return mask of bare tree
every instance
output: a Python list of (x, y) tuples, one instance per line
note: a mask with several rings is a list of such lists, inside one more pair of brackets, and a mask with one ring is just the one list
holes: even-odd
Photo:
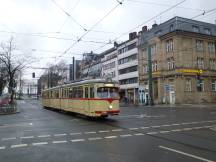
[(16, 83), (15, 85), (15, 80), (17, 72), (22, 70), (26, 65), (30, 63), (30, 58), (23, 54), (20, 54), (20, 51), (17, 50), (15, 46), (14, 39), (11, 37), (8, 42), (4, 43), (1, 43), (0, 50), (0, 60), (6, 71), (6, 76), (8, 84), (8, 88), (10, 95), (11, 103), (13, 103), (14, 99), (15, 91)]

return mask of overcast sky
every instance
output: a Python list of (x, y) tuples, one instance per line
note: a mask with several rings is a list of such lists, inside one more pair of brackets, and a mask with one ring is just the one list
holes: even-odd
[[(147, 25), (149, 28), (155, 22), (159, 24), (175, 16), (190, 18), (212, 9), (216, 8), (216, 0), (187, 0), (178, 6), (150, 21), (144, 24), (147, 20), (183, 0), (124, 0), (120, 6), (117, 0), (37, 0), (0, 0), (0, 41), (2, 42), (7, 41), (12, 35), (14, 38), (18, 49), (26, 53), (30, 53), (37, 58), (38, 61), (31, 65), (35, 67), (46, 67), (48, 63), (54, 63), (64, 59), (67, 63), (71, 63), (71, 57), (74, 56), (78, 59), (82, 59), (81, 54), (84, 52), (92, 52), (99, 53), (113, 46), (114, 45), (103, 45), (113, 40), (124, 33), (127, 33), (118, 39), (119, 42), (127, 40), (129, 31), (140, 24)], [(195, 19), (211, 23), (216, 23), (216, 11), (211, 12)], [(36, 72), (36, 77), (42, 74), (41, 70), (30, 69), (25, 72), (25, 78), (29, 78), (32, 71)], [(77, 43), (73, 45), (77, 40), (81, 36), (86, 33), (85, 29), (92, 29)], [(139, 31), (142, 27), (135, 29), (135, 31)], [(103, 19), (102, 19), (109, 11), (110, 13)], [(95, 25), (98, 21), (99, 23)], [(68, 51), (64, 53), (67, 49)], [(57, 57), (61, 55), (62, 57)]]

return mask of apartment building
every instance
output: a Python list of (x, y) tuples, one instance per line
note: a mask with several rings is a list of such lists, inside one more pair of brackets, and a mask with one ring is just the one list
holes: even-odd
[(118, 70), (118, 79), (120, 86), (120, 93), (121, 97), (124, 97), (125, 101), (132, 104), (138, 104), (139, 100), (138, 101), (139, 97), (138, 91), (139, 87), (138, 67), (138, 49), (137, 47), (138, 37), (136, 32), (129, 34), (129, 40), (126, 41), (120, 44), (118, 44), (117, 48), (118, 56), (117, 54), (118, 66), (117, 64)]
[(159, 25), (154, 24), (150, 30), (143, 31), (138, 42), (139, 52), (139, 77), (140, 87), (143, 87), (145, 99), (148, 99), (148, 49), (151, 48), (151, 63), (152, 71), (153, 97), (154, 103), (165, 103), (169, 104), (190, 103), (209, 103), (216, 102), (216, 51), (215, 47), (216, 41), (216, 25), (184, 18), (180, 17), (175, 17)]
[(101, 59), (102, 65), (102, 77), (107, 77), (112, 78), (112, 80), (118, 81), (118, 67), (117, 52), (116, 47), (112, 47), (114, 48), (109, 49), (104, 52), (103, 53), (104, 57)]

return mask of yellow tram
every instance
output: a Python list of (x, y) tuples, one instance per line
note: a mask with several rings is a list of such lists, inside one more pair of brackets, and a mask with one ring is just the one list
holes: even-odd
[(61, 110), (73, 112), (85, 115), (91, 117), (106, 117), (109, 115), (118, 115), (120, 111), (119, 108), (119, 86), (117, 82), (109, 81), (102, 79), (95, 79), (93, 80), (87, 80), (76, 82), (47, 89), (42, 92), (42, 103), (43, 107), (48, 107)]

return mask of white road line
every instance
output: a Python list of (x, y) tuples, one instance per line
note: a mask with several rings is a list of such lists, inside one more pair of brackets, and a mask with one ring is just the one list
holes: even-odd
[(198, 124), (200, 122), (191, 122), (191, 124)]
[(117, 138), (117, 136), (107, 136), (103, 138), (107, 139), (110, 139)]
[(149, 127), (139, 127), (142, 129), (147, 129), (151, 127)]
[(136, 130), (140, 128), (138, 128), (129, 128), (129, 130)]
[(158, 132), (147, 132), (149, 133), (145, 133), (148, 134), (153, 135), (154, 134), (158, 134)]
[(168, 127), (172, 125), (164, 124), (166, 125), (161, 125), (164, 127)]
[(69, 141), (64, 140), (62, 141), (52, 141), (53, 144), (63, 143), (67, 143)]
[(103, 138), (101, 137), (95, 137), (91, 138), (88, 138), (88, 140), (92, 141), (95, 140), (99, 140)]
[(201, 127), (194, 127), (194, 129), (202, 129), (204, 127), (199, 126)]
[(180, 129), (175, 129), (170, 131), (174, 132), (180, 132), (182, 130)]
[(124, 131), (122, 130), (124, 129), (115, 129), (111, 131), (115, 132)]
[(107, 133), (111, 131), (108, 130), (102, 130), (97, 132), (101, 133)]
[(19, 138), (23, 139), (30, 139), (35, 137), (33, 136), (24, 136)]
[(187, 125), (192, 123), (184, 122), (186, 123), (181, 123), (181, 125)]
[(153, 128), (158, 128), (162, 126), (160, 126), (150, 126)]
[(40, 135), (36, 137), (42, 138), (49, 137), (52, 135)]
[(191, 130), (193, 130), (193, 128), (183, 128), (182, 130), (186, 131)]
[(78, 133), (70, 133), (70, 135), (81, 135), (83, 133), (80, 132), (76, 132)]
[(170, 125), (177, 126), (181, 124), (175, 123)]
[(29, 146), (26, 144), (18, 144), (16, 145), (11, 145), (11, 148), (16, 148)]
[(15, 140), (16, 138), (17, 137), (13, 137), (9, 138), (2, 138), (2, 141)]
[(1, 146), (0, 149), (1, 150), (7, 148), (5, 146)]
[(171, 131), (161, 131), (158, 133), (169, 133)]
[(206, 159), (202, 157), (197, 156), (192, 154), (187, 153), (174, 149), (162, 146), (157, 146), (160, 148), (171, 151), (177, 153), (190, 157), (192, 157), (192, 158), (207, 162), (214, 162), (214, 161)]
[(120, 135), (120, 137), (129, 137), (133, 135), (130, 134), (123, 134), (125, 135)]
[(86, 140), (84, 139), (73, 139), (75, 140), (71, 140), (71, 142), (82, 142)]
[(97, 132), (93, 131), (91, 132), (83, 132), (86, 134), (93, 134)]
[(33, 146), (44, 145), (48, 144), (48, 142), (40, 142), (36, 143), (32, 143)]
[(210, 128), (214, 126), (212, 126), (202, 126), (205, 128)]
[(138, 133), (134, 134), (136, 136), (140, 136), (145, 134), (142, 133)]
[(68, 134), (63, 133), (65, 134), (54, 134), (55, 137), (62, 136), (66, 136)]

